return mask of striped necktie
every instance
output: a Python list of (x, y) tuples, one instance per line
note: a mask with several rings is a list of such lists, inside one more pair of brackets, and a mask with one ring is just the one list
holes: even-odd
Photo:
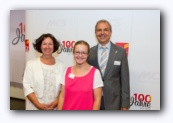
[(107, 60), (107, 56), (106, 47), (102, 47), (103, 50), (101, 54), (100, 63), (100, 67), (102, 75), (104, 75), (104, 72), (106, 68)]

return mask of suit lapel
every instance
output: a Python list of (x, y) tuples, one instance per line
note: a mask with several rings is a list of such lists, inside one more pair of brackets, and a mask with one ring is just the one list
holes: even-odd
[(116, 47), (115, 44), (114, 45), (111, 41), (111, 46), (108, 60), (106, 69), (104, 75), (105, 78), (108, 72), (110, 68), (111, 70), (111, 68), (113, 64), (115, 59), (116, 59), (117, 55), (116, 55), (118, 52)]

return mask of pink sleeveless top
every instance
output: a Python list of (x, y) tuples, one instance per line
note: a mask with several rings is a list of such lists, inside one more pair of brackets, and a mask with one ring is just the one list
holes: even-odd
[(71, 77), (71, 71), (72, 67), (68, 67), (67, 72), (66, 70), (65, 81), (65, 92), (64, 101), (63, 110), (92, 110), (94, 101), (93, 84), (94, 79), (94, 75), (96, 68), (92, 67), (88, 73), (84, 76), (80, 77)]

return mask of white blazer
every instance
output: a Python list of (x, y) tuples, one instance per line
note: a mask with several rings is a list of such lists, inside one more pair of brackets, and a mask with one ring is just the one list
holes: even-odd
[[(35, 96), (41, 98), (43, 96), (44, 84), (44, 80), (43, 73), (41, 65), (42, 63), (41, 64), (40, 58), (37, 58), (33, 59), (27, 62), (24, 74), (23, 83), (24, 95), (26, 96), (33, 92), (37, 95)], [(60, 60), (56, 59), (56, 67), (57, 65), (56, 74), (57, 72), (56, 81), (56, 94), (55, 96), (57, 97), (59, 93), (61, 85), (60, 84), (61, 81), (63, 81), (64, 69), (65, 71), (65, 66)]]

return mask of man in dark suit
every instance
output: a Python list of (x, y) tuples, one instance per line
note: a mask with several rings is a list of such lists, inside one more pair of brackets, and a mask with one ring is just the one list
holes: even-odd
[(117, 46), (110, 41), (110, 39), (112, 32), (112, 28), (110, 24), (107, 20), (101, 20), (96, 23), (95, 29), (95, 33), (99, 44), (98, 44), (90, 49), (90, 55), (88, 59), (88, 63), (93, 66), (100, 70), (102, 77), (104, 83), (102, 100), (101, 105), (101, 110), (128, 110), (130, 107), (130, 94), (129, 75), (129, 71), (128, 62), (125, 49), (121, 48), (122, 47)]

